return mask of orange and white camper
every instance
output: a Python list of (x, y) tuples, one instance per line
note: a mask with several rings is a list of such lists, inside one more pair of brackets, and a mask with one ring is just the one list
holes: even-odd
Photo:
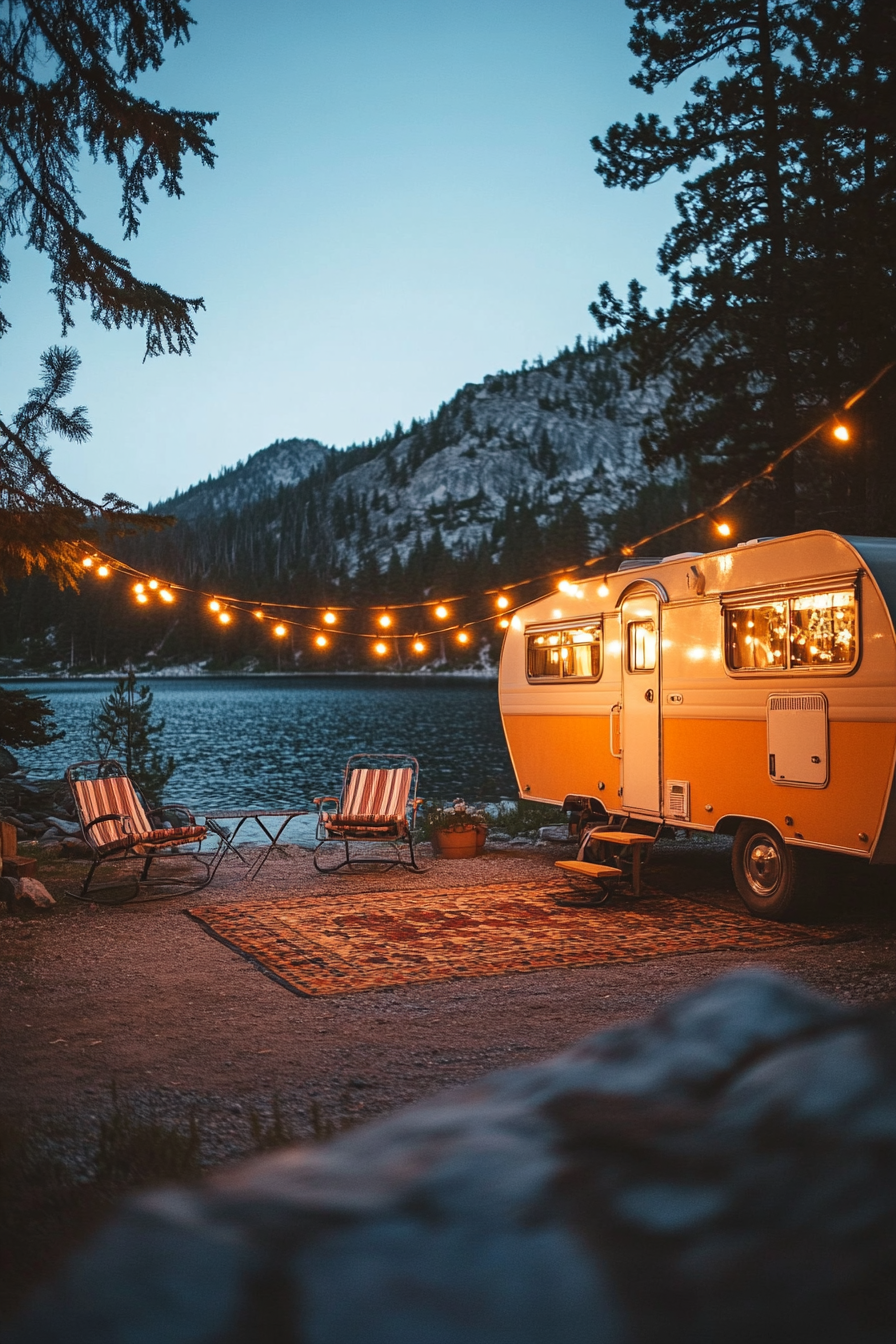
[(624, 561), (618, 571), (581, 581), (516, 610), (503, 646), (499, 680), (502, 720), (521, 796), (605, 814), (700, 831), (733, 834), (733, 876), (745, 902), (756, 914), (780, 918), (791, 909), (798, 893), (805, 850), (832, 851), (883, 864), (896, 863), (896, 632), (896, 539), (846, 537), (822, 530), (786, 537), (754, 540), (717, 552)]

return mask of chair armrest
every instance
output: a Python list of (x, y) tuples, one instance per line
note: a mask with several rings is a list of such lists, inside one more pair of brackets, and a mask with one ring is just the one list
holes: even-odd
[(129, 814), (110, 814), (101, 815), (86, 823), (82, 822), (81, 825), (85, 833), (95, 826), (101, 823), (110, 821), (122, 823), (126, 820), (131, 820)]
[(325, 803), (334, 803), (338, 805), (340, 801), (338, 797), (330, 796), (326, 797), (317, 797), (312, 800), (314, 805), (320, 808)]
[(416, 798), (410, 801), (410, 805), (415, 815), (418, 808), (425, 804), (425, 799)]
[(157, 817), (165, 819), (165, 813), (171, 813), (178, 814), (187, 818), (186, 824), (191, 825), (196, 825), (195, 817), (191, 810), (185, 805), (174, 803), (164, 803), (159, 807), (147, 810), (147, 814), (150, 819)]

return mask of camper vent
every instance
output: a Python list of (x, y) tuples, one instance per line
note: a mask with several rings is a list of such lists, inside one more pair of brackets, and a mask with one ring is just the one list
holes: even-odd
[(770, 695), (768, 707), (771, 712), (790, 711), (807, 712), (805, 711), (826, 712), (826, 702), (822, 695)]
[(683, 821), (690, 821), (690, 786), (688, 781), (666, 780), (666, 803), (665, 812), (667, 817)]

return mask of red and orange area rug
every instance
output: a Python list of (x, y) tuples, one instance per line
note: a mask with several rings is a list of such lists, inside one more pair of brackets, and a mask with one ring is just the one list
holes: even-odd
[(576, 901), (583, 889), (563, 880), (307, 897), (201, 906), (187, 912), (212, 935), (256, 963), (298, 994), (319, 996), (458, 977), (477, 977), (731, 949), (761, 949), (808, 941), (828, 941), (844, 937), (843, 931), (769, 923), (681, 898), (649, 897), (597, 907), (557, 905), (557, 898)]

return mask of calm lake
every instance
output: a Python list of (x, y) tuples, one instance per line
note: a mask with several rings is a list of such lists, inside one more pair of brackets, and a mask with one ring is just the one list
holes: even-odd
[[(420, 794), (427, 799), (516, 797), (516, 788), (500, 721), (495, 681), (403, 678), (246, 678), (151, 679), (154, 713), (166, 721), (160, 748), (177, 759), (177, 770), (166, 790), (166, 799), (185, 803), (196, 813), (228, 807), (310, 807), (313, 796), (337, 793), (348, 755), (365, 750), (410, 752), (420, 760)], [(47, 697), (67, 738), (44, 749), (16, 753), (21, 764), (35, 777), (60, 777), (69, 763), (93, 756), (88, 721), (114, 681), (5, 681), (1, 683)], [(309, 822), (300, 822), (293, 838), (306, 838)]]

